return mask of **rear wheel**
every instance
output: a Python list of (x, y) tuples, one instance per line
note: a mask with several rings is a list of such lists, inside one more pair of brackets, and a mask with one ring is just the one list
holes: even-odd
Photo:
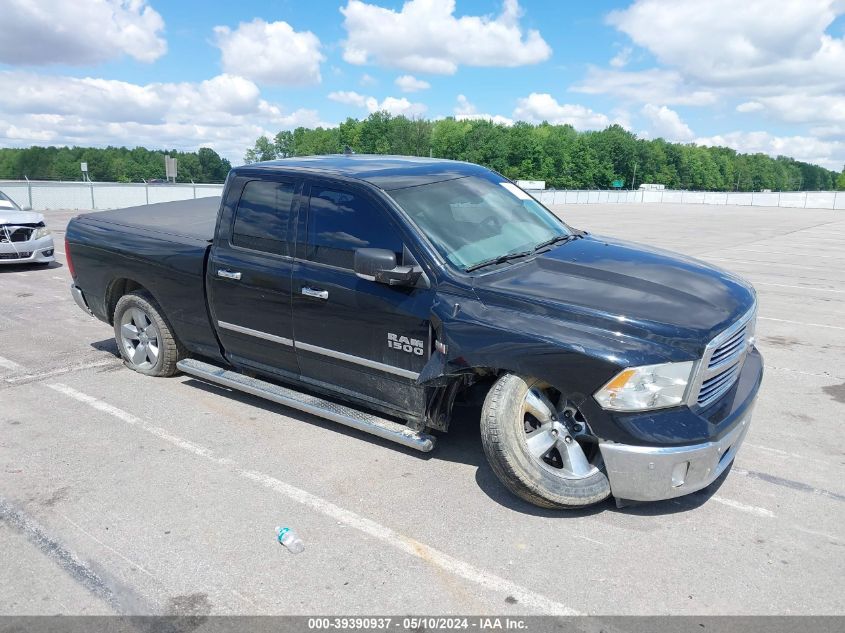
[(114, 315), (115, 338), (121, 355), (127, 367), (145, 375), (161, 377), (171, 376), (176, 373), (176, 364), (184, 355), (183, 351), (153, 298), (146, 291), (135, 291), (120, 298), (117, 303)]
[(587, 422), (576, 407), (548, 385), (537, 379), (507, 374), (496, 382), (488, 393), (482, 410), (481, 429), (483, 447), (489, 463), (503, 484), (515, 494), (536, 505), (551, 508), (576, 508), (600, 502), (611, 494), (597, 442), (590, 434)]

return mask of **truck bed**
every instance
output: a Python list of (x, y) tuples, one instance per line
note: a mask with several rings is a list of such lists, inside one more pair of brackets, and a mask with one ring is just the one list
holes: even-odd
[(209, 320), (205, 300), (205, 262), (214, 234), (221, 197), (208, 197), (196, 199), (140, 206), (80, 215), (69, 222), (66, 237), (73, 246), (73, 259), (77, 274), (76, 283), (83, 288), (86, 301), (96, 317), (109, 322), (116, 298), (111, 291), (115, 283), (145, 288), (163, 310), (180, 340), (193, 353), (211, 358), (219, 357), (219, 346)]
[(151, 204), (86, 214), (80, 217), (121, 226), (211, 243), (214, 235), (216, 221), (221, 199), (218, 195), (180, 201)]

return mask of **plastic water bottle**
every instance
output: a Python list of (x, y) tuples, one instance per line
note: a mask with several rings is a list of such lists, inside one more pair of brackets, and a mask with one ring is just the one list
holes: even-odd
[(276, 526), (276, 534), (278, 542), (287, 548), (291, 553), (296, 554), (304, 551), (305, 547), (302, 541), (291, 528)]

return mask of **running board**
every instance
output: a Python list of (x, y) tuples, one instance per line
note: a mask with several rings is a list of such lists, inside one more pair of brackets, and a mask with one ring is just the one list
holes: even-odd
[(423, 452), (433, 451), (436, 439), (434, 436), (421, 432), (417, 432), (403, 425), (381, 417), (287, 388), (207, 363), (192, 359), (178, 361), (177, 367), (180, 371), (205, 381), (231, 388), (243, 392), (360, 430)]

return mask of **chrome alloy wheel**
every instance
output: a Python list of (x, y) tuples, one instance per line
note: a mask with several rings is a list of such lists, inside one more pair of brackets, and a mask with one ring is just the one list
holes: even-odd
[(160, 333), (147, 314), (140, 309), (132, 307), (122, 314), (120, 328), (121, 342), (126, 356), (135, 367), (142, 369), (149, 369), (156, 365), (160, 351)]
[(524, 437), (529, 454), (541, 466), (557, 476), (567, 479), (580, 479), (588, 477), (596, 473), (599, 469), (588, 457), (588, 453), (592, 455), (593, 461), (600, 460), (600, 453), (594, 448), (586, 451), (578, 439), (586, 429), (586, 423), (575, 421), (574, 414), (578, 411), (562, 402), (561, 410), (551, 402), (542, 384), (536, 384), (526, 393), (521, 409), (521, 415), (525, 431)]

